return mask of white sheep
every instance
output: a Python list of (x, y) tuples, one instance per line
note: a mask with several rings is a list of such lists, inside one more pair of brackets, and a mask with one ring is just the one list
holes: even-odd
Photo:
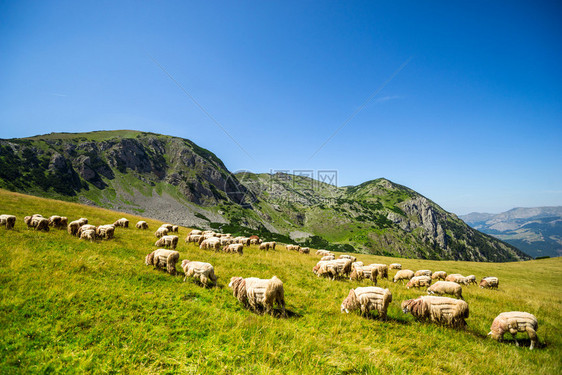
[(141, 221), (143, 220), (136, 222), (136, 228), (144, 230), (149, 228), (148, 223), (145, 221)]
[(479, 284), (480, 288), (493, 288), (497, 289), (499, 286), (499, 279), (496, 277), (484, 277)]
[(8, 229), (13, 229), (13, 228), (15, 225), (16, 220), (16, 216), (13, 215), (3, 214), (1, 215), (0, 216), (0, 225), (5, 226), (7, 230)]
[(285, 305), (283, 284), (281, 280), (275, 276), (271, 279), (248, 278), (236, 277), (232, 277), (229, 286), (233, 290), (233, 294), (240, 302), (256, 311), (263, 307), (267, 313), (272, 312), (275, 302), (282, 309), (282, 315), (285, 315)]
[(409, 280), (414, 277), (414, 271), (406, 269), (407, 270), (401, 270), (396, 273), (393, 279), (393, 282), (396, 282), (400, 280)]
[(289, 244), (291, 245), (286, 245), (286, 249), (292, 251), (298, 251), (300, 250), (300, 246), (298, 245), (293, 245)]
[(447, 277), (447, 273), (444, 271), (435, 271), (431, 276), (433, 280), (445, 280)]
[(185, 274), (184, 283), (188, 277), (192, 277), (199, 281), (202, 284), (206, 286), (216, 284), (217, 278), (215, 275), (213, 266), (209, 263), (194, 261), (190, 261), (186, 259), (182, 261), (181, 266)]
[(432, 296), (422, 296), (415, 299), (407, 300), (402, 302), (401, 307), (404, 313), (410, 312), (415, 318), (422, 320), (428, 319), (433, 322), (440, 324), (448, 325), (454, 327), (465, 327), (466, 323), (465, 319), (469, 317), (469, 309), (468, 305), (465, 301), (448, 297)]
[(210, 237), (212, 238), (204, 239), (200, 244), (200, 249), (207, 250), (213, 249), (217, 252), (220, 248), (220, 239), (215, 237)]
[(175, 250), (177, 246), (179, 239), (179, 237), (174, 235), (165, 235), (167, 236), (162, 236), (160, 239), (155, 242), (155, 246), (161, 247), (170, 248)]
[(388, 279), (388, 266), (385, 264), (373, 264), (369, 265), (369, 266), (377, 268), (378, 272), (378, 275), (382, 278)]
[(226, 253), (238, 253), (239, 255), (243, 255), (243, 244), (228, 244), (230, 245), (225, 245), (222, 250)]
[(438, 281), (429, 287), (427, 291), (428, 294), (439, 294), (437, 295), (448, 294), (453, 295), (458, 298), (463, 299), (462, 292), (462, 286), (455, 282), (445, 281)]
[(419, 270), (415, 272), (414, 276), (427, 276), (431, 277), (432, 276), (432, 272), (429, 270)]
[(101, 225), (96, 228), (96, 234), (99, 238), (106, 239), (110, 239), (114, 237), (115, 227), (113, 224), (107, 224), (105, 225)]
[(305, 254), (309, 254), (310, 252), (310, 248), (308, 247), (302, 247), (299, 249), (299, 253)]
[(370, 266), (362, 266), (355, 264), (361, 262), (357, 262), (352, 265), (352, 271), (350, 275), (350, 280), (355, 280), (360, 281), (364, 279), (369, 279), (373, 281), (376, 286), (377, 284), (378, 268)]
[(398, 263), (393, 263), (389, 265), (389, 269), (393, 269), (400, 270), (402, 269), (402, 265)]
[(202, 231), (200, 230), (194, 229), (188, 234), (191, 235), (202, 235)]
[(409, 280), (410, 281), (406, 284), (406, 288), (408, 289), (412, 287), (418, 288), (419, 287), (429, 287), (431, 284), (431, 276), (427, 276), (423, 275), (425, 276), (415, 276)]
[(498, 315), (494, 320), (491, 326), (491, 331), (487, 334), (497, 341), (501, 341), (505, 333), (509, 331), (515, 341), (517, 346), (519, 346), (516, 336), (517, 332), (526, 332), (531, 340), (530, 348), (528, 349), (532, 350), (538, 342), (538, 337), (536, 333), (538, 326), (538, 322), (535, 316), (526, 312), (513, 311), (511, 312), (505, 312)]
[(79, 220), (77, 220), (69, 223), (67, 227), (68, 233), (72, 235), (77, 235), (78, 231), (80, 227), (80, 223)]
[(167, 235), (169, 231), (168, 230), (168, 229), (164, 227), (161, 227), (156, 230), (155, 235), (157, 238), (161, 238), (163, 236)]
[(455, 282), (459, 284), (468, 285), (469, 281), (467, 278), (460, 274), (450, 274), (446, 277), (445, 281), (451, 281)]
[(88, 230), (83, 230), (80, 235), (80, 239), (84, 239), (88, 240), (93, 241), (97, 239), (96, 233), (94, 229), (86, 229)]
[(81, 218), (77, 220), (79, 224), (79, 226), (81, 226), (87, 224), (88, 224), (88, 219), (86, 218)]
[(340, 259), (349, 259), (353, 262), (356, 262), (357, 260), (358, 259), (354, 256), (352, 256), (347, 254), (343, 254), (338, 257)]
[(166, 269), (169, 274), (176, 275), (176, 264), (179, 259), (180, 255), (178, 251), (165, 249), (157, 249), (151, 253), (146, 256), (145, 261), (145, 265), (153, 265), (155, 268)]
[(392, 294), (389, 289), (385, 289), (371, 286), (372, 287), (359, 287), (355, 289), (351, 289), (347, 297), (343, 301), (340, 308), (342, 313), (360, 309), (362, 315), (366, 315), (373, 310), (377, 311), (382, 319), (386, 319), (388, 306), (392, 300)]

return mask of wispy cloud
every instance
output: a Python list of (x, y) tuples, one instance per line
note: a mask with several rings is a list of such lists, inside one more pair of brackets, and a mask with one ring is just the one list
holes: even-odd
[(67, 95), (66, 94), (56, 93), (48, 93), (49, 95), (59, 97), (67, 97)]
[(391, 96), (387, 96), (381, 97), (377, 99), (376, 98), (376, 102), (386, 102), (391, 100), (402, 99), (403, 97), (404, 96), (397, 95), (393, 95)]

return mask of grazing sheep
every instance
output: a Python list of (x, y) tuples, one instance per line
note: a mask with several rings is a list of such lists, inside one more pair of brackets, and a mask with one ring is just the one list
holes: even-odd
[(467, 284), (476, 284), (476, 279), (475, 275), (470, 275), (466, 277), (466, 280)]
[(335, 259), (334, 255), (328, 255), (323, 257), (319, 260), (322, 261), (328, 261), (333, 260)]
[(172, 232), (173, 230), (173, 225), (168, 223), (161, 224), (160, 228), (164, 228), (168, 229), (168, 232)]
[(72, 235), (77, 235), (78, 231), (80, 227), (80, 224), (78, 220), (74, 221), (73, 221), (68, 224), (67, 229), (68, 233)]
[(368, 266), (358, 266), (360, 265), (352, 266), (353, 270), (350, 275), (350, 280), (355, 280), (360, 281), (364, 279), (369, 279), (373, 281), (375, 286), (376, 284), (377, 286), (378, 269), (374, 267)]
[(208, 250), (213, 249), (217, 252), (220, 248), (220, 239), (215, 237), (213, 237), (208, 239), (204, 239), (200, 244), (200, 249)]
[(388, 266), (384, 264), (371, 264), (370, 266), (377, 268), (378, 272), (378, 275), (382, 278), (388, 279)]
[(329, 255), (333, 255), (334, 254), (329, 251), (324, 249), (321, 249), (316, 251), (315, 255), (325, 256)]
[(128, 228), (129, 226), (129, 220), (125, 218), (121, 218), (114, 222), (113, 224), (115, 227), (119, 227)]
[(515, 341), (517, 346), (519, 346), (516, 336), (517, 332), (526, 332), (531, 340), (530, 348), (528, 349), (532, 350), (538, 342), (538, 338), (536, 331), (538, 328), (538, 322), (535, 316), (526, 312), (513, 311), (511, 312), (505, 312), (498, 315), (494, 320), (491, 326), (491, 331), (487, 334), (497, 341), (502, 341), (504, 334), (509, 331)]
[(222, 246), (229, 245), (233, 243), (233, 239), (226, 237), (222, 236), (224, 237), (220, 237), (220, 245)]
[(321, 261), (313, 268), (313, 272), (319, 276), (326, 276), (333, 280), (339, 277), (349, 277), (352, 270), (352, 264), (351, 260), (347, 259), (337, 259), (330, 261)]
[(160, 228), (159, 227), (155, 233), (155, 235), (157, 238), (161, 238), (163, 236), (167, 235), (169, 231), (168, 230), (167, 228), (161, 227)]
[(343, 254), (339, 256), (338, 259), (349, 259), (353, 262), (356, 262), (357, 260), (357, 258), (353, 256), (345, 254)]
[(352, 267), (363, 267), (364, 265), (365, 264), (361, 261), (357, 261), (352, 263)]
[(243, 244), (231, 244), (224, 246), (222, 250), (226, 253), (238, 253), (239, 255), (243, 255)]
[(259, 245), (259, 250), (267, 250), (265, 251), (269, 250), (269, 242), (264, 242)]
[(16, 216), (12, 215), (5, 214), (1, 215), (0, 216), (0, 225), (7, 227), (5, 228), (8, 229), (13, 229), (13, 228), (15, 225), (16, 220)]
[(432, 296), (422, 296), (415, 299), (406, 300), (402, 302), (401, 307), (404, 313), (410, 312), (415, 318), (422, 320), (428, 319), (433, 322), (454, 327), (465, 327), (466, 323), (465, 319), (469, 317), (469, 309), (468, 305), (465, 301), (448, 297)]
[(214, 234), (214, 231), (210, 230), (206, 230), (200, 233), (203, 235), (208, 234)]
[(435, 280), (445, 280), (447, 277), (447, 273), (444, 271), (435, 271), (431, 276), (432, 279)]
[(88, 240), (93, 241), (97, 239), (96, 233), (94, 229), (88, 229), (82, 231), (79, 238)]
[(496, 277), (484, 277), (479, 284), (480, 288), (493, 288), (497, 289), (499, 285), (499, 279)]
[(191, 235), (202, 235), (202, 231), (200, 230), (194, 229), (188, 234)]
[(148, 223), (145, 221), (138, 221), (136, 224), (136, 228), (144, 230), (149, 228)]
[(105, 239), (109, 239), (114, 238), (115, 226), (112, 224), (109, 224), (105, 225), (101, 225), (96, 228), (96, 235), (100, 238)]
[(185, 276), (183, 281), (185, 282), (188, 277), (192, 277), (199, 281), (202, 284), (206, 286), (215, 285), (218, 278), (215, 275), (213, 266), (209, 263), (202, 262), (196, 261), (190, 261), (186, 259), (182, 261), (181, 268), (184, 270)]
[(429, 270), (419, 270), (415, 272), (414, 276), (427, 276), (431, 277), (432, 276), (432, 272)]
[(447, 281), (451, 281), (455, 282), (459, 284), (468, 285), (469, 282), (468, 279), (460, 274), (451, 274), (447, 276), (445, 280)]
[(88, 219), (86, 218), (81, 218), (77, 220), (79, 224), (79, 226), (81, 226), (87, 224), (88, 224)]
[(59, 228), (61, 227), (61, 223), (62, 217), (57, 215), (53, 215), (49, 217), (49, 225), (50, 227)]
[(172, 230), (172, 232), (179, 232), (179, 226), (175, 225), (173, 225)]
[(232, 277), (229, 286), (233, 291), (233, 295), (243, 304), (250, 307), (252, 310), (257, 311), (262, 307), (269, 313), (273, 311), (274, 304), (277, 303), (281, 309), (284, 316), (285, 314), (285, 305), (283, 284), (282, 281), (275, 276), (271, 279), (248, 278), (236, 277)]
[(68, 218), (64, 216), (62, 216), (60, 222), (59, 229), (63, 229), (63, 228), (67, 227), (68, 223)]
[(300, 246), (298, 245), (287, 245), (286, 248), (288, 250), (294, 251), (298, 251), (300, 250)]
[(274, 241), (269, 241), (269, 246), (270, 250), (275, 250), (276, 248), (276, 242)]
[(393, 279), (393, 282), (396, 282), (400, 280), (409, 280), (414, 277), (414, 271), (410, 270), (399, 270), (395, 275)]
[(300, 253), (305, 254), (309, 254), (310, 252), (310, 248), (308, 247), (301, 247), (299, 250)]
[(161, 247), (170, 248), (175, 250), (177, 246), (179, 239), (179, 237), (174, 235), (165, 235), (167, 236), (162, 236), (160, 239), (155, 242), (155, 246)]
[(462, 287), (458, 283), (447, 281), (438, 281), (429, 287), (427, 291), (428, 294), (439, 294), (437, 295), (448, 294), (453, 295), (458, 298), (463, 299), (462, 294)]
[(77, 235), (80, 239), (81, 236), (81, 233), (87, 230), (96, 230), (96, 226), (90, 224), (86, 224), (81, 226), (80, 227), (78, 230)]
[(429, 287), (431, 284), (431, 277), (427, 276), (414, 276), (414, 277), (410, 279), (408, 283), (406, 284), (406, 288), (408, 289), (412, 287), (418, 288), (421, 287)]
[(44, 218), (40, 215), (34, 215), (30, 217), (29, 216), (25, 217), (24, 220), (29, 228), (33, 228), (36, 230), (42, 230), (48, 232), (49, 230), (49, 220), (46, 218)]
[(179, 259), (180, 255), (178, 251), (165, 249), (157, 249), (151, 253), (146, 256), (145, 261), (145, 265), (152, 265), (156, 268), (166, 269), (168, 273), (172, 275), (176, 275), (176, 264)]
[(402, 265), (398, 263), (393, 263), (389, 265), (389, 269), (395, 269), (400, 270), (402, 269)]
[(199, 243), (200, 239), (202, 239), (202, 235), (191, 235), (191, 234), (186, 237), (185, 242), (188, 243), (192, 242), (195, 243)]
[(341, 312), (349, 313), (349, 311), (360, 309), (363, 316), (367, 315), (370, 311), (374, 310), (379, 313), (380, 318), (386, 319), (388, 306), (392, 300), (392, 295), (389, 289), (385, 289), (371, 286), (372, 287), (359, 287), (355, 289), (351, 289), (347, 297), (343, 301), (341, 305)]

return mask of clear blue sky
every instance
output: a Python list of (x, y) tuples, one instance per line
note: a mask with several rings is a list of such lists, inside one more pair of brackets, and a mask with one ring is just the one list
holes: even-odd
[[(256, 172), (305, 169), (338, 171), (338, 185), (356, 184), (383, 176), (415, 189), (457, 215), (474, 211), (498, 212), (518, 206), (562, 205), (562, 6), (560, 2), (470, 1), (351, 2), (271, 1), (86, 2), (0, 1), (0, 138), (13, 138), (45, 133), (117, 129), (135, 129), (185, 137), (216, 153), (231, 171), (244, 169)], [(155, 59), (226, 129), (250, 157), (202, 112), (150, 58)], [(357, 114), (310, 160), (310, 156), (353, 114)], [(387, 82), (371, 101), (363, 103)]]

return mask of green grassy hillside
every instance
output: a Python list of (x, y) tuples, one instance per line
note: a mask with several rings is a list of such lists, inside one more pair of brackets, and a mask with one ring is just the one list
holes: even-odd
[[(319, 257), (288, 252), (282, 247), (275, 251), (261, 253), (256, 247), (246, 248), (243, 256), (203, 251), (182, 241), (190, 229), (180, 228), (180, 259), (209, 261), (219, 278), (218, 288), (205, 289), (179, 275), (174, 277), (144, 265), (144, 256), (155, 248), (153, 232), (161, 223), (148, 219), (150, 231), (117, 228), (115, 240), (91, 243), (79, 240), (58, 229), (46, 233), (27, 230), (22, 217), (33, 213), (66, 215), (71, 219), (86, 217), (94, 224), (109, 223), (125, 215), (134, 224), (138, 217), (98, 208), (22, 195), (0, 190), (0, 213), (14, 214), (18, 218), (14, 231), (0, 230), (0, 373), (121, 373), (266, 374), (426, 373), (431, 374), (554, 374), (562, 372), (562, 319), (562, 258), (511, 263), (495, 263), (415, 260), (358, 255), (364, 263), (399, 261), (406, 268), (440, 270), (482, 276), (493, 275), (500, 277), (499, 291), (482, 290), (474, 286), (464, 287), (464, 296), (470, 307), (467, 330), (456, 330), (419, 322), (401, 312), (399, 302), (425, 293), (383, 280), (378, 285), (390, 288), (393, 294), (387, 321), (363, 318), (356, 314), (340, 314), (339, 306), (350, 290), (368, 282), (332, 281), (315, 277), (311, 270)], [(230, 276), (271, 278), (275, 274), (284, 282), (285, 296), (290, 317), (285, 319), (258, 315), (244, 309), (235, 299), (227, 286)], [(534, 351), (515, 346), (511, 339), (501, 344), (485, 337), (496, 314), (511, 310), (529, 311), (538, 317), (540, 346)], [(530, 344), (524, 335), (521, 343)]]

